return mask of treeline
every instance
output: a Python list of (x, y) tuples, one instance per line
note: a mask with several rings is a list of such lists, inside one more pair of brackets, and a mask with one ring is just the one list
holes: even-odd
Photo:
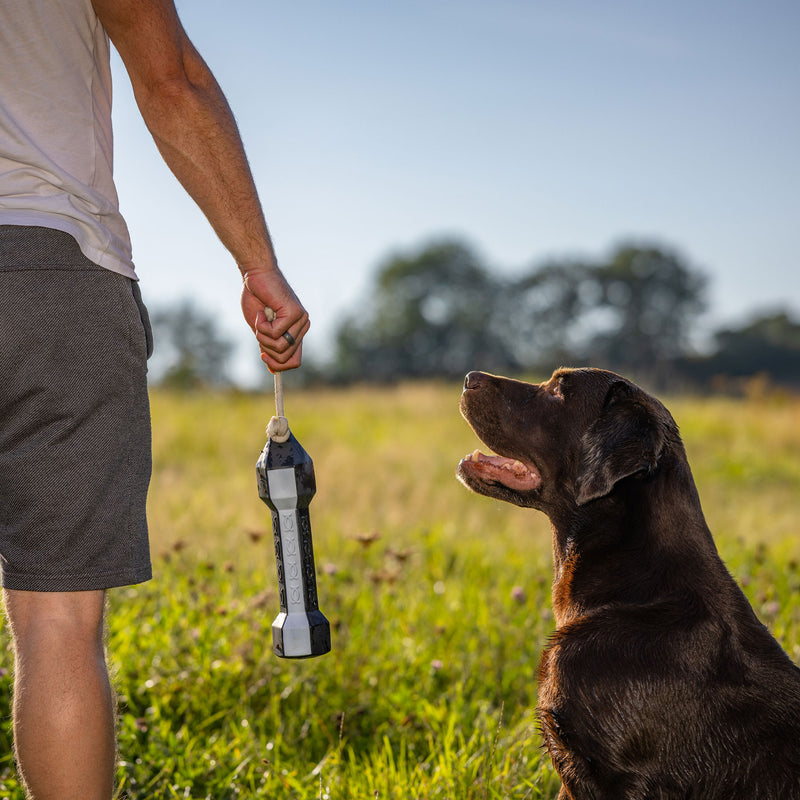
[[(760, 375), (784, 385), (800, 386), (800, 324), (788, 310), (756, 316), (741, 328), (718, 330), (705, 353), (696, 352), (699, 319), (707, 309), (708, 278), (676, 252), (662, 246), (620, 245), (606, 260), (552, 260), (513, 278), (489, 267), (472, 247), (457, 239), (431, 243), (411, 252), (392, 254), (379, 265), (366, 297), (336, 330), (331, 363), (304, 365), (305, 379), (330, 383), (381, 382), (426, 378), (458, 379), (471, 369), (510, 374), (547, 373), (560, 364), (599, 366), (628, 374), (657, 386), (679, 383), (707, 386)], [(177, 356), (162, 379), (173, 385), (225, 382), (224, 366), (230, 347), (218, 338), (211, 319), (187, 306), (154, 314), (156, 333)], [(195, 363), (192, 354), (202, 340), (203, 364)]]

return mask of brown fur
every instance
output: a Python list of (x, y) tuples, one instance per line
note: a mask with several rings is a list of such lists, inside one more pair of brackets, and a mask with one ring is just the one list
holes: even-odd
[(599, 369), (557, 370), (549, 382), (535, 385), (479, 373), (468, 374), (461, 402), (461, 412), (480, 438), (502, 458), (472, 455), (459, 464), (458, 477), (473, 491), (547, 513), (553, 528), (554, 570), (553, 597), (556, 631), (540, 658), (538, 713), (545, 747), (563, 781), (559, 800), (800, 800), (800, 672), (761, 623), (719, 557), (706, 522), (676, 424), (663, 404), (620, 376)]

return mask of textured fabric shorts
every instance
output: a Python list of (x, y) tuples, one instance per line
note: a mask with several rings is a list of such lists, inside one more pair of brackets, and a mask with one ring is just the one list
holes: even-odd
[(151, 574), (145, 507), (151, 469), (150, 417), (146, 375), (152, 336), (136, 282), (89, 262), (70, 235), (42, 227), (0, 226), (0, 563), (4, 588), (34, 591), (70, 591), (102, 589), (147, 581)]

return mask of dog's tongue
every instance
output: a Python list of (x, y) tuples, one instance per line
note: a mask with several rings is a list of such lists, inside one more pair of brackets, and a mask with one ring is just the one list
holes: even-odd
[(488, 456), (477, 450), (463, 459), (462, 465), (484, 480), (494, 480), (514, 490), (521, 491), (536, 489), (541, 483), (541, 477), (535, 472), (518, 460), (497, 456)]

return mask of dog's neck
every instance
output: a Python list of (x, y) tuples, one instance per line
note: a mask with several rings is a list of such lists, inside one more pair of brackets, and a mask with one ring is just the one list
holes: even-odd
[(596, 608), (613, 604), (647, 604), (663, 600), (673, 593), (677, 581), (690, 591), (693, 586), (708, 585), (709, 581), (724, 582), (727, 575), (705, 521), (694, 481), (685, 459), (668, 459), (661, 464), (658, 479), (633, 477), (619, 484), (610, 495), (569, 511), (550, 515), (553, 531), (554, 569), (553, 600), (556, 619), (559, 626)]

